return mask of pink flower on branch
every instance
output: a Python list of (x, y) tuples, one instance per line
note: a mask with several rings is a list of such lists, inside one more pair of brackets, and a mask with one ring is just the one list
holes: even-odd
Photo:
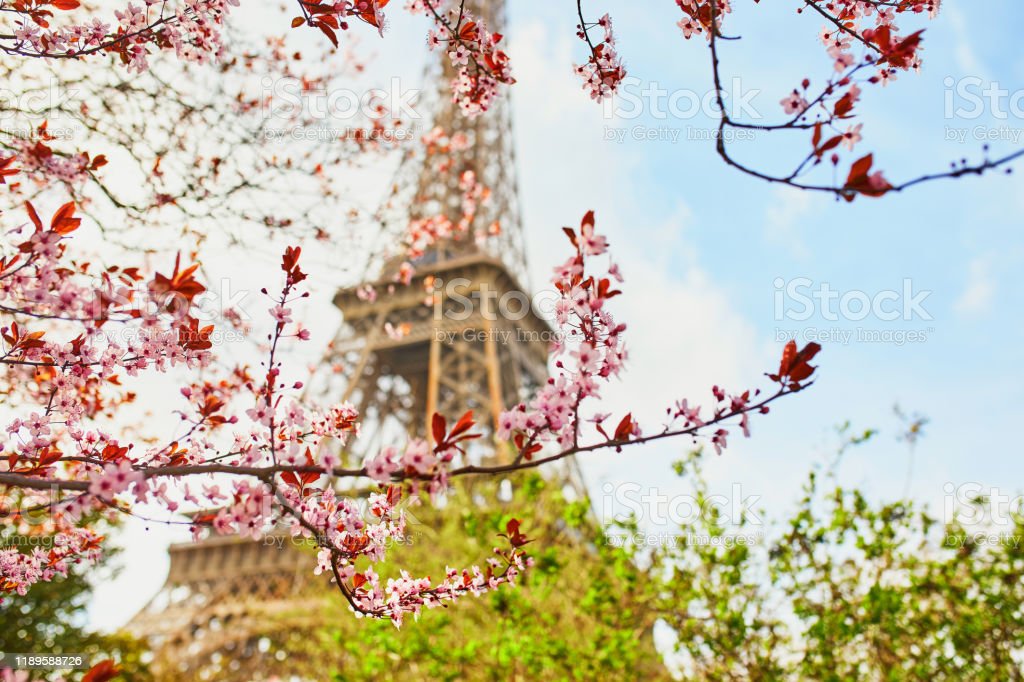
[[(508, 522), (504, 543), (484, 565), (448, 570), (438, 582), (399, 570), (385, 579), (376, 570), (406, 531), (402, 501), (421, 489), (436, 497), (455, 476), (496, 474), (602, 448), (620, 449), (664, 437), (708, 437), (715, 448), (724, 447), (730, 423), (747, 432), (749, 412), (766, 410), (769, 401), (804, 388), (812, 370), (806, 363), (813, 353), (789, 354), (774, 379), (780, 390), (766, 398), (715, 390), (716, 408), (706, 416), (682, 401), (662, 429), (644, 430), (634, 415), (592, 415), (607, 384), (622, 372), (628, 357), (624, 341), (626, 326), (612, 316), (607, 302), (619, 295), (619, 276), (610, 261), (601, 273), (593, 261), (608, 258), (608, 239), (597, 231), (593, 213), (584, 215), (579, 230), (565, 229), (572, 246), (572, 256), (553, 273), (563, 340), (554, 352), (555, 372), (533, 398), (499, 415), (499, 436), (510, 439), (516, 458), (506, 467), (476, 467), (467, 460), (467, 444), (480, 437), (471, 411), (453, 422), (433, 414), (429, 436), (386, 447), (359, 468), (343, 469), (343, 447), (359, 433), (357, 412), (346, 403), (323, 409), (303, 403), (302, 382), (288, 379), (279, 348), (294, 337), (291, 303), (302, 295), (301, 249), (289, 247), (280, 259), (284, 282), (268, 308), (268, 352), (259, 369), (235, 368), (221, 375), (198, 378), (178, 390), (181, 426), (175, 439), (164, 444), (124, 445), (91, 422), (97, 410), (129, 399), (118, 392), (116, 374), (164, 371), (173, 364), (208, 364), (215, 352), (210, 332), (191, 317), (196, 299), (205, 289), (196, 279), (197, 268), (176, 262), (170, 274), (147, 278), (136, 269), (116, 268), (102, 274), (101, 280), (145, 284), (135, 295), (153, 303), (145, 312), (134, 312), (114, 297), (103, 297), (99, 309), (85, 304), (96, 285), (86, 270), (54, 275), (67, 267), (68, 236), (78, 227), (73, 205), (59, 208), (47, 225), (32, 208), (28, 217), (35, 231), (11, 253), (0, 256), (0, 300), (11, 319), (2, 327), (4, 366), (35, 373), (22, 398), (37, 406), (7, 424), (12, 443), (0, 465), (0, 484), (59, 492), (55, 505), (77, 539), (53, 559), (57, 568), (37, 570), (52, 559), (5, 552), (0, 555), (3, 584), (17, 592), (59, 573), (65, 561), (98, 557), (99, 545), (86, 526), (93, 509), (128, 511), (137, 503), (159, 504), (170, 513), (186, 504), (206, 510), (191, 520), (196, 536), (204, 529), (257, 538), (281, 521), (295, 535), (313, 540), (318, 548), (317, 573), (329, 572), (356, 613), (400, 623), (427, 608), (512, 585), (531, 564), (524, 548), (529, 542), (515, 520)], [(363, 503), (337, 493), (331, 481), (345, 477), (374, 481), (382, 486)], [(123, 347), (107, 342), (104, 328), (116, 325), (137, 328), (140, 336)], [(41, 312), (80, 332), (69, 339), (52, 338)], [(461, 177), (465, 189), (475, 188), (475, 178)]]

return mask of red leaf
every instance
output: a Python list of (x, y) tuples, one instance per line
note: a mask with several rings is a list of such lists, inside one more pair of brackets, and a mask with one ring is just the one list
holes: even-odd
[(306, 274), (302, 272), (298, 265), (298, 262), (301, 255), (301, 247), (287, 247), (282, 257), (282, 264), (281, 269), (288, 274), (289, 284), (296, 284), (306, 279)]
[(837, 118), (846, 118), (854, 108), (854, 101), (851, 94), (847, 93), (837, 102), (834, 108), (834, 113)]
[(26, 202), (26, 208), (29, 215), (30, 219), (35, 226), (37, 232), (43, 232), (43, 226), (42, 222), (33, 206), (30, 202)]
[(475, 41), (478, 36), (477, 24), (473, 21), (468, 21), (459, 29), (459, 36), (462, 40), (471, 41)]
[(843, 196), (850, 202), (858, 194), (875, 197), (881, 196), (888, 192), (892, 187), (879, 172), (869, 177), (869, 175), (873, 162), (873, 157), (870, 153), (853, 164), (843, 189), (852, 190)]
[(196, 280), (193, 275), (198, 268), (198, 264), (194, 264), (182, 271), (180, 269), (180, 253), (176, 258), (174, 269), (170, 278), (158, 272), (148, 287), (152, 296), (165, 304), (167, 308), (176, 313), (181, 312), (190, 306), (194, 298), (205, 291), (205, 287)]
[(789, 370), (796, 355), (796, 351), (797, 349), (795, 340), (790, 340), (784, 348), (778, 372), (778, 376), (782, 377), (788, 375)]
[(331, 27), (327, 26), (322, 23), (318, 22), (316, 25), (328, 38), (331, 42), (336, 49), (339, 43), (335, 31)]
[(857, 161), (852, 166), (848, 178), (848, 183), (850, 183), (859, 177), (866, 176), (873, 164), (873, 154), (868, 154)]
[(297, 264), (301, 253), (301, 247), (288, 247), (287, 246), (282, 258), (282, 270), (289, 272), (293, 270)]
[(614, 440), (627, 440), (633, 431), (633, 421), (631, 413), (627, 413), (616, 427), (614, 435)]
[(530, 541), (525, 535), (520, 532), (521, 523), (518, 519), (512, 518), (506, 523), (506, 533), (500, 535), (507, 538), (512, 546), (517, 548), (529, 543)]
[(808, 343), (804, 348), (797, 351), (795, 340), (790, 340), (786, 345), (783, 352), (778, 374), (770, 374), (769, 377), (774, 381), (787, 384), (787, 379), (791, 388), (799, 388), (801, 382), (810, 377), (817, 367), (808, 364), (821, 350), (820, 344), (813, 342)]
[(609, 279), (603, 278), (598, 283), (598, 294), (600, 298), (609, 299), (622, 293), (621, 290), (611, 289), (611, 283)]
[(67, 202), (59, 208), (51, 220), (51, 229), (61, 235), (65, 235), (77, 229), (80, 225), (81, 219), (74, 217), (75, 204), (72, 202)]
[(338, 21), (335, 15), (331, 14), (324, 14), (317, 19), (317, 23), (328, 26), (333, 29), (338, 29), (339, 27)]
[(808, 364), (811, 359), (821, 350), (821, 346), (815, 342), (811, 342), (798, 352), (793, 359), (789, 372), (789, 376), (791, 380), (798, 383), (806, 379), (813, 373), (816, 368)]
[(178, 341), (180, 346), (186, 350), (207, 350), (212, 347), (212, 343), (210, 339), (215, 327), (211, 325), (205, 327), (199, 328), (198, 321), (194, 318), (188, 318), (185, 324), (178, 327)]
[(823, 145), (815, 150), (815, 153), (820, 159), (824, 153), (839, 146), (842, 141), (843, 137), (841, 134), (828, 139)]
[(450, 438), (454, 438), (471, 429), (475, 424), (473, 417), (473, 411), (469, 410), (463, 415), (452, 429), (450, 433)]
[(91, 667), (81, 678), (82, 682), (107, 682), (119, 676), (121, 671), (119, 667), (111, 659), (107, 659)]
[(6, 158), (0, 159), (0, 185), (6, 184), (6, 177), (17, 174), (21, 170), (16, 168), (9, 168), (10, 164), (15, 160), (16, 156), (11, 156)]
[(38, 463), (40, 467), (45, 467), (59, 460), (63, 454), (60, 450), (52, 447), (45, 447), (39, 454), (39, 459)]
[(432, 418), (432, 423), (431, 425), (433, 438), (436, 444), (440, 445), (445, 441), (446, 429), (446, 419), (439, 413), (435, 412)]

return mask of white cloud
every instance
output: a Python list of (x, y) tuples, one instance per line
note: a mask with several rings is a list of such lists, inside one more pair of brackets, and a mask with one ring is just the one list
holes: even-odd
[(991, 310), (992, 302), (996, 289), (996, 284), (989, 259), (984, 257), (976, 257), (969, 262), (967, 282), (964, 290), (954, 302), (954, 311), (961, 315), (970, 316), (985, 314)]
[(794, 259), (804, 260), (810, 257), (810, 252), (800, 234), (799, 225), (811, 212), (813, 205), (811, 193), (784, 186), (780, 186), (773, 189), (773, 203), (768, 206), (765, 212), (765, 227), (764, 232), (766, 239), (773, 243), (785, 245)]
[(947, 2), (943, 10), (953, 31), (955, 41), (954, 54), (959, 68), (963, 73), (984, 77), (986, 70), (982, 62), (973, 49), (970, 32), (965, 15), (955, 6)]
[[(602, 408), (620, 416), (630, 410), (649, 431), (661, 425), (666, 407), (685, 397), (707, 403), (714, 383), (736, 388), (757, 380), (765, 360), (753, 325), (734, 309), (725, 290), (705, 271), (689, 233), (703, 222), (683, 199), (666, 215), (663, 208), (650, 204), (644, 195), (646, 164), (642, 146), (605, 141), (601, 108), (586, 97), (570, 70), (552, 69), (551, 65), (569, 63), (573, 44), (549, 25), (536, 22), (517, 27), (513, 42), (518, 83), (514, 95), (516, 129), (530, 133), (517, 135), (526, 236), (535, 286), (546, 281), (551, 266), (561, 261), (567, 249), (560, 225), (575, 225), (586, 210), (595, 209), (598, 229), (605, 232), (625, 278), (623, 297), (612, 300), (614, 313), (629, 326), (625, 335), (631, 358), (621, 380), (607, 387)], [(669, 475), (669, 465), (688, 444), (664, 443), (623, 454), (599, 453), (582, 460), (594, 491), (604, 482), (637, 482), (667, 491), (676, 486), (685, 490), (685, 483)]]

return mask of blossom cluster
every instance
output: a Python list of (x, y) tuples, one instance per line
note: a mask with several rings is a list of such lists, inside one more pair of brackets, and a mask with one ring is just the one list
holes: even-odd
[(24, 596), (34, 583), (50, 581), (57, 577), (66, 577), (71, 566), (80, 561), (97, 561), (101, 554), (100, 543), (102, 538), (91, 530), (67, 523), (63, 517), (58, 516), (46, 531), (53, 540), (49, 547), (34, 547), (31, 552), (23, 552), (13, 547), (0, 549), (0, 593), (11, 592)]
[[(171, 275), (156, 275), (145, 288), (152, 313), (141, 313), (132, 305), (142, 276), (137, 269), (109, 268), (94, 281), (85, 267), (76, 271), (67, 256), (67, 240), (80, 223), (70, 203), (57, 211), (47, 228), (30, 205), (29, 217), (36, 230), (0, 261), (0, 301), (11, 323), (3, 328), (3, 363), (12, 371), (31, 371), (36, 388), (25, 399), (38, 401), (40, 408), (7, 423), (8, 442), (0, 466), (0, 482), (9, 485), (23, 476), (53, 483), (53, 489), (66, 491), (56, 500), (38, 494), (30, 503), (48, 511), (55, 544), (49, 551), (6, 549), (0, 554), (0, 585), (4, 591), (24, 593), (34, 583), (65, 574), (71, 562), (98, 559), (100, 542), (85, 520), (107, 510), (130, 511), (134, 504), (157, 503), (173, 513), (185, 507), (214, 510), (193, 515), (193, 530), (197, 537), (208, 527), (214, 532), (258, 538), (282, 520), (298, 535), (315, 538), (322, 549), (319, 571), (329, 566), (358, 613), (402, 622), (402, 615), (511, 582), (528, 563), (520, 550), (495, 550), (507, 562), (502, 571), (471, 569), (433, 585), (428, 578), (401, 577), (383, 582), (371, 567), (355, 576), (355, 561), (378, 562), (405, 531), (403, 513), (396, 508), (403, 495), (397, 486), (369, 497), (370, 520), (365, 520), (355, 499), (338, 497), (329, 481), (340, 463), (339, 448), (358, 432), (358, 414), (346, 403), (322, 409), (306, 407), (297, 397), (302, 382), (283, 383), (275, 349), (285, 338), (309, 339), (308, 332), (292, 322), (296, 288), (307, 278), (298, 265), (301, 250), (288, 248), (281, 261), (286, 283), (269, 308), (274, 330), (263, 383), (245, 368), (236, 368), (218, 381), (195, 381), (179, 390), (188, 407), (180, 411), (184, 432), (170, 444), (138, 448), (89, 423), (97, 403), (108, 398), (107, 386), (117, 386), (116, 372), (162, 371), (175, 364), (200, 364), (209, 360), (210, 346), (188, 332), (193, 299), (205, 290), (194, 278), (195, 268), (176, 265)], [(414, 474), (429, 475), (439, 462), (449, 463), (472, 421), (457, 426), (440, 451), (420, 439), (410, 441), (399, 464)], [(123, 348), (101, 332), (113, 324), (138, 326), (141, 338)], [(58, 323), (82, 333), (69, 342), (50, 341), (51, 326)], [(48, 325), (46, 332), (27, 329), (17, 317)], [(219, 433), (236, 427), (226, 448)], [(236, 403), (249, 404), (240, 414), (231, 412)], [(247, 476), (253, 469), (267, 474)]]
[[(886, 85), (896, 79), (898, 72), (920, 69), (922, 30), (902, 35), (895, 22), (899, 15), (936, 17), (941, 0), (901, 0), (895, 3), (884, 0), (808, 0), (798, 13), (814, 12), (827, 22), (818, 34), (831, 62), (830, 74), (812, 89), (812, 79), (806, 78), (778, 102), (789, 119), (777, 124), (749, 123), (734, 120), (723, 106), (720, 116), (722, 130), (728, 127), (779, 130), (812, 131), (812, 150), (786, 175), (772, 176), (753, 169), (732, 157), (724, 145), (718, 145), (718, 153), (731, 165), (752, 175), (764, 177), (802, 189), (830, 192), (849, 201), (860, 195), (881, 196), (894, 189), (882, 172), (872, 168), (873, 156), (869, 154), (852, 162), (845, 180), (829, 185), (802, 182), (799, 178), (828, 159), (834, 168), (841, 164), (840, 145), (851, 151), (862, 141), (862, 124), (849, 122), (860, 99), (863, 87), (870, 84)], [(715, 41), (733, 38), (723, 34), (723, 24), (733, 8), (730, 0), (675, 0), (683, 15), (678, 25), (686, 39), (702, 34), (710, 44), (715, 83), (721, 83), (719, 51)], [(716, 86), (719, 106), (723, 105), (724, 93)]]
[[(495, 556), (489, 559), (485, 572), (476, 566), (462, 571), (447, 567), (444, 580), (434, 585), (429, 577), (413, 577), (406, 571), (400, 571), (399, 577), (383, 580), (371, 564), (384, 560), (389, 546), (405, 537), (406, 516), (399, 506), (403, 496), (397, 486), (390, 486), (384, 492), (371, 494), (367, 502), (368, 514), (364, 514), (352, 499), (338, 497), (330, 487), (303, 498), (294, 490), (287, 492), (288, 503), (293, 505), (296, 512), (291, 531), (295, 537), (314, 538), (320, 547), (315, 574), (330, 572), (343, 588), (357, 615), (389, 618), (396, 627), (400, 627), (406, 614), (417, 617), (423, 608), (435, 608), (466, 594), (479, 595), (505, 584), (513, 584), (518, 574), (532, 563), (513, 541), (511, 550), (495, 550)], [(370, 565), (358, 572), (356, 565), (358, 559), (369, 560)]]
[[(593, 100), (600, 102), (614, 94), (627, 74), (616, 48), (610, 15), (606, 14), (592, 24), (581, 23), (577, 28), (577, 36), (587, 43), (591, 51), (587, 62), (573, 66), (576, 72), (584, 82), (583, 86)], [(604, 31), (601, 39), (595, 44), (588, 31), (594, 28), (599, 28)]]
[[(132, 399), (132, 394), (120, 391), (119, 374), (133, 375), (143, 371), (163, 371), (173, 366), (199, 367), (209, 359), (209, 346), (191, 313), (191, 300), (202, 291), (188, 271), (175, 270), (171, 277), (157, 275), (143, 294), (136, 285), (143, 279), (137, 269), (112, 266), (99, 270), (89, 264), (69, 260), (65, 253), (68, 238), (81, 225), (73, 204), (64, 204), (46, 224), (29, 202), (28, 223), (6, 230), (14, 248), (0, 256), (0, 305), (5, 319), (0, 331), (0, 362), (6, 369), (3, 392), (38, 406), (34, 410), (9, 420), (3, 427), (7, 435), (0, 469), (11, 474), (43, 478), (56, 474), (65, 463), (80, 482), (81, 494), (52, 510), (58, 538), (43, 570), (38, 570), (39, 554), (16, 557), (5, 551), (3, 577), (10, 589), (23, 590), (28, 583), (65, 573), (65, 560), (72, 555), (96, 556), (95, 537), (70, 524), (87, 506), (86, 498), (109, 502), (120, 493), (145, 482), (129, 453), (132, 446), (121, 446), (114, 436), (92, 427), (92, 418)], [(134, 330), (120, 339), (108, 329), (114, 324)], [(177, 294), (176, 303), (169, 306), (168, 293)]]
[(463, 6), (444, 9), (442, 0), (410, 0), (406, 9), (415, 14), (428, 14), (436, 25), (428, 34), (427, 42), (430, 49), (442, 49), (446, 51), (449, 63), (455, 74), (451, 81), (452, 97), (466, 116), (474, 116), (487, 111), (499, 93), (499, 86), (512, 84), (516, 81), (512, 76), (509, 56), (498, 46), (503, 38), (502, 34), (488, 30), (485, 20)]
[[(886, 3), (867, 0), (841, 0), (833, 3), (810, 3), (829, 23), (822, 27), (819, 37), (832, 61), (832, 73), (818, 95), (809, 94), (811, 80), (807, 79), (780, 102), (786, 114), (793, 116), (795, 121), (814, 114), (817, 118), (812, 140), (812, 156), (816, 164), (828, 154), (833, 166), (838, 165), (840, 158), (837, 148), (841, 145), (852, 151), (862, 139), (862, 124), (849, 124), (843, 129), (839, 124), (853, 117), (855, 108), (861, 97), (863, 85), (875, 84), (887, 85), (896, 79), (899, 71), (920, 70), (922, 31), (900, 36), (896, 21), (898, 14), (927, 14), (934, 18), (938, 8), (938, 0), (910, 0), (898, 3)], [(880, 196), (892, 188), (880, 170), (871, 171), (872, 157), (868, 155), (854, 163), (844, 185), (847, 200), (857, 195)], [(821, 125), (831, 129), (833, 134), (823, 135)], [(854, 55), (854, 48), (861, 48), (862, 56)]]
[(11, 147), (19, 159), (22, 171), (33, 174), (38, 182), (42, 184), (53, 181), (58, 181), (70, 186), (80, 185), (88, 178), (89, 174), (106, 164), (106, 159), (102, 154), (92, 158), (88, 152), (80, 151), (72, 153), (59, 153), (48, 144), (53, 138), (47, 134), (45, 122), (37, 131), (38, 139), (34, 140), (15, 138), (11, 140)]
[[(10, 53), (36, 57), (81, 57), (102, 52), (116, 53), (131, 72), (142, 72), (148, 68), (147, 58), (151, 48), (173, 50), (179, 59), (200, 63), (219, 58), (223, 50), (222, 30), (225, 16), (234, 7), (238, 6), (238, 0), (189, 0), (175, 4), (168, 0), (143, 0), (142, 7), (130, 2), (122, 9), (114, 11), (114, 26), (94, 18), (90, 23), (51, 26), (43, 13), (28, 11), (19, 12), (15, 30), (4, 50)], [(55, 8), (72, 9), (67, 2), (51, 3)]]
[[(610, 262), (603, 274), (593, 274), (592, 260), (608, 253), (608, 238), (596, 231), (593, 211), (584, 215), (578, 231), (564, 228), (575, 250), (572, 256), (554, 271), (552, 282), (560, 295), (554, 306), (556, 321), (561, 331), (551, 348), (555, 371), (531, 399), (501, 412), (495, 429), (499, 439), (511, 442), (517, 454), (516, 461), (541, 463), (583, 450), (642, 442), (647, 438), (632, 413), (622, 417), (611, 434), (603, 427), (610, 415), (599, 412), (588, 417), (581, 416), (584, 400), (601, 398), (603, 386), (621, 374), (628, 356), (623, 339), (626, 326), (612, 316), (607, 303), (621, 293), (616, 287), (623, 279), (616, 264)], [(383, 483), (407, 479), (426, 481), (429, 492), (443, 491), (460, 460), (459, 441), (467, 437), (469, 414), (448, 430), (443, 418), (433, 424), (433, 451), (427, 441), (415, 438), (404, 449), (388, 446), (368, 458), (364, 466), (368, 476)], [(748, 391), (732, 394), (716, 386), (712, 390), (715, 400), (711, 413), (703, 417), (700, 409), (684, 400), (668, 410), (669, 422), (651, 437), (686, 434), (695, 437), (706, 430), (709, 443), (719, 452), (726, 447), (729, 430), (725, 423), (732, 421), (749, 437), (749, 412), (767, 412), (766, 401), (754, 402), (761, 393)], [(788, 383), (791, 372), (780, 370), (775, 379), (782, 387), (782, 392), (802, 389), (800, 382), (814, 369), (801, 365), (796, 383)], [(585, 444), (584, 423), (591, 423), (604, 440)]]
[[(460, 175), (459, 186), (461, 193), (461, 214), (456, 220), (444, 213), (434, 214), (410, 220), (403, 242), (404, 257), (410, 261), (421, 258), (428, 249), (439, 242), (448, 239), (461, 240), (470, 235), (479, 205), (489, 200), (491, 193), (489, 188), (479, 182), (475, 173), (468, 169)], [(499, 228), (494, 224), (486, 230), (477, 230), (471, 234), (478, 242), (497, 234)]]
[(676, 0), (676, 3), (683, 13), (683, 18), (676, 24), (681, 30), (685, 39), (689, 39), (695, 35), (703, 35), (710, 41), (713, 29), (717, 33), (723, 22), (724, 16), (732, 11), (730, 0)]
[[(264, 289), (271, 332), (267, 337), (267, 353), (259, 369), (239, 365), (221, 373), (215, 370), (210, 328), (200, 328), (192, 313), (204, 286), (196, 279), (197, 265), (183, 267), (179, 257), (170, 273), (146, 277), (140, 269), (112, 265), (100, 271), (68, 257), (69, 239), (81, 223), (71, 202), (58, 209), (47, 225), (28, 204), (29, 229), (0, 260), (0, 308), (5, 320), (0, 362), (6, 368), (7, 394), (18, 394), (22, 414), (6, 425), (8, 436), (0, 462), (0, 485), (23, 490), (34, 508), (48, 512), (57, 540), (50, 552), (0, 552), (0, 590), (17, 593), (66, 571), (70, 561), (97, 559), (101, 540), (89, 527), (98, 514), (131, 513), (138, 504), (154, 504), (170, 513), (192, 511), (191, 525), (197, 539), (206, 531), (257, 538), (283, 525), (295, 536), (314, 541), (319, 549), (316, 572), (329, 572), (356, 614), (402, 623), (405, 616), (510, 584), (532, 563), (522, 548), (528, 541), (513, 518), (506, 526), (507, 548), (496, 548), (484, 567), (448, 568), (439, 582), (402, 572), (384, 579), (375, 568), (407, 532), (401, 502), (425, 491), (431, 499), (446, 491), (453, 476), (468, 474), (466, 443), (480, 437), (471, 410), (450, 425), (443, 415), (433, 414), (429, 436), (387, 446), (357, 469), (342, 469), (344, 446), (359, 433), (359, 414), (348, 404), (312, 407), (303, 399), (303, 382), (286, 380), (279, 352), (284, 342), (309, 340), (311, 334), (295, 321), (295, 301), (304, 297), (300, 247), (287, 247), (280, 260), (284, 283), (275, 295)], [(532, 400), (502, 413), (498, 436), (509, 438), (526, 466), (543, 461), (537, 454), (544, 446), (558, 446), (560, 455), (582, 450), (580, 408), (585, 399), (599, 397), (603, 383), (619, 375), (627, 355), (621, 338), (626, 326), (613, 319), (605, 304), (620, 293), (611, 282), (622, 280), (614, 264), (599, 278), (588, 270), (589, 260), (608, 253), (608, 240), (596, 231), (593, 213), (586, 214), (578, 232), (565, 228), (575, 252), (553, 275), (560, 297), (556, 316), (567, 340), (554, 347), (556, 373)], [(170, 442), (119, 438), (94, 418), (133, 398), (120, 389), (119, 374), (165, 371), (173, 366), (207, 370), (181, 388), (180, 426)], [(726, 445), (722, 420), (737, 416), (746, 432), (746, 412), (760, 408), (748, 395), (726, 396), (715, 393), (723, 407), (698, 425), (685, 409), (681, 434), (719, 427), (710, 439), (717, 448)], [(609, 436), (600, 414), (590, 419), (605, 439), (585, 447), (590, 449), (644, 442), (638, 423), (627, 414)], [(774, 379), (793, 392), (810, 373), (808, 353), (792, 351)], [(335, 484), (338, 477), (362, 478), (382, 487), (365, 500), (341, 494)], [(462, 176), (466, 212), (484, 197), (473, 176)], [(119, 344), (110, 328), (136, 330), (129, 343)], [(15, 172), (7, 159), (0, 161), (5, 178)], [(435, 136), (438, 146), (454, 143)]]
[[(822, 27), (819, 37), (832, 61), (835, 77), (829, 80), (829, 89), (825, 96), (815, 98), (815, 102), (830, 120), (848, 118), (861, 94), (860, 85), (867, 83), (887, 85), (895, 79), (900, 70), (920, 70), (921, 31), (901, 37), (895, 22), (897, 14), (906, 12), (934, 14), (937, 4), (932, 0), (913, 0), (900, 4), (867, 2), (863, 0), (845, 0), (830, 4), (822, 10), (831, 23)], [(802, 114), (811, 107), (805, 94), (810, 84), (806, 79), (800, 89), (796, 89), (780, 102), (787, 114)], [(860, 59), (852, 51), (857, 46), (864, 48), (865, 53)], [(862, 70), (870, 70), (870, 75), (855, 78)], [(845, 140), (848, 144), (853, 137), (846, 136)]]
[(609, 277), (594, 277), (587, 272), (587, 259), (607, 253), (607, 239), (596, 232), (593, 212), (588, 212), (582, 220), (579, 233), (568, 231), (576, 253), (555, 270), (552, 282), (561, 296), (555, 306), (556, 321), (565, 333), (552, 348), (557, 374), (549, 379), (529, 404), (523, 403), (503, 412), (499, 419), (499, 438), (513, 438), (524, 456), (529, 457), (547, 442), (554, 441), (563, 451), (577, 444), (579, 436), (579, 410), (583, 399), (600, 397), (601, 384), (619, 375), (628, 356), (622, 337), (627, 326), (613, 319), (605, 303), (622, 292), (613, 288), (612, 280), (623, 281), (615, 264), (609, 266)]

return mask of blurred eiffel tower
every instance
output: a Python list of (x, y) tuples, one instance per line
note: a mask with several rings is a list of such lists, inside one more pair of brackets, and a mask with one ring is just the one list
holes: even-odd
[[(364, 418), (357, 457), (399, 438), (430, 435), (429, 420), (436, 411), (451, 420), (472, 409), (480, 427), (492, 434), (500, 411), (526, 397), (547, 378), (547, 351), (552, 331), (529, 302), (523, 229), (520, 219), (511, 120), (507, 96), (500, 97), (485, 114), (467, 118), (449, 95), (455, 72), (443, 55), (428, 81), (434, 87), (423, 95), (419, 110), (434, 109), (433, 133), (442, 140), (418, 147), (401, 163), (393, 189), (380, 214), (382, 248), (369, 265), (366, 282), (339, 291), (334, 301), (345, 319), (333, 346), (333, 361), (344, 369), (347, 381), (341, 399), (352, 402)], [(443, 237), (418, 250), (407, 263), (404, 254), (384, 250), (402, 242), (411, 223), (432, 219), (448, 226)], [(465, 4), (493, 31), (504, 32), (505, 1), (476, 0)], [(487, 193), (467, 216), (464, 206), (464, 179), (473, 178)], [(415, 273), (406, 285), (396, 284), (405, 265)], [(485, 439), (481, 452), (502, 452)]]
[[(492, 437), (500, 410), (521, 401), (546, 380), (550, 326), (532, 310), (524, 283), (526, 268), (507, 95), (500, 98), (488, 112), (472, 118), (463, 115), (448, 94), (453, 73), (444, 54), (430, 71), (427, 105), (434, 104), (433, 128), (448, 142), (443, 161), (448, 170), (440, 173), (429, 151), (411, 152), (402, 160), (391, 192), (380, 213), (380, 244), (398, 243), (412, 221), (442, 216), (455, 225), (464, 218), (462, 179), (470, 172), (490, 193), (474, 211), (472, 224), (433, 243), (410, 262), (416, 273), (406, 285), (397, 282), (405, 256), (375, 248), (363, 283), (339, 291), (333, 300), (345, 319), (331, 350), (331, 361), (345, 368), (346, 386), (326, 387), (327, 398), (349, 400), (361, 411), (363, 427), (355, 459), (387, 443), (430, 434), (429, 419), (437, 411), (452, 420), (473, 409), (480, 429)], [(257, 543), (232, 536), (172, 546), (170, 571), (163, 590), (130, 622), (127, 631), (152, 643), (158, 680), (257, 680), (277, 675), (307, 679), (316, 661), (279, 660), (265, 651), (297, 651), (287, 643), (316, 625), (317, 592), (333, 588), (312, 579), (311, 553), (298, 552), (289, 542)], [(500, 33), (505, 23), (505, 0), (471, 0), (465, 5)], [(585, 491), (574, 459), (568, 458), (551, 478), (581, 497)], [(510, 450), (484, 437), (477, 460), (500, 462)]]

